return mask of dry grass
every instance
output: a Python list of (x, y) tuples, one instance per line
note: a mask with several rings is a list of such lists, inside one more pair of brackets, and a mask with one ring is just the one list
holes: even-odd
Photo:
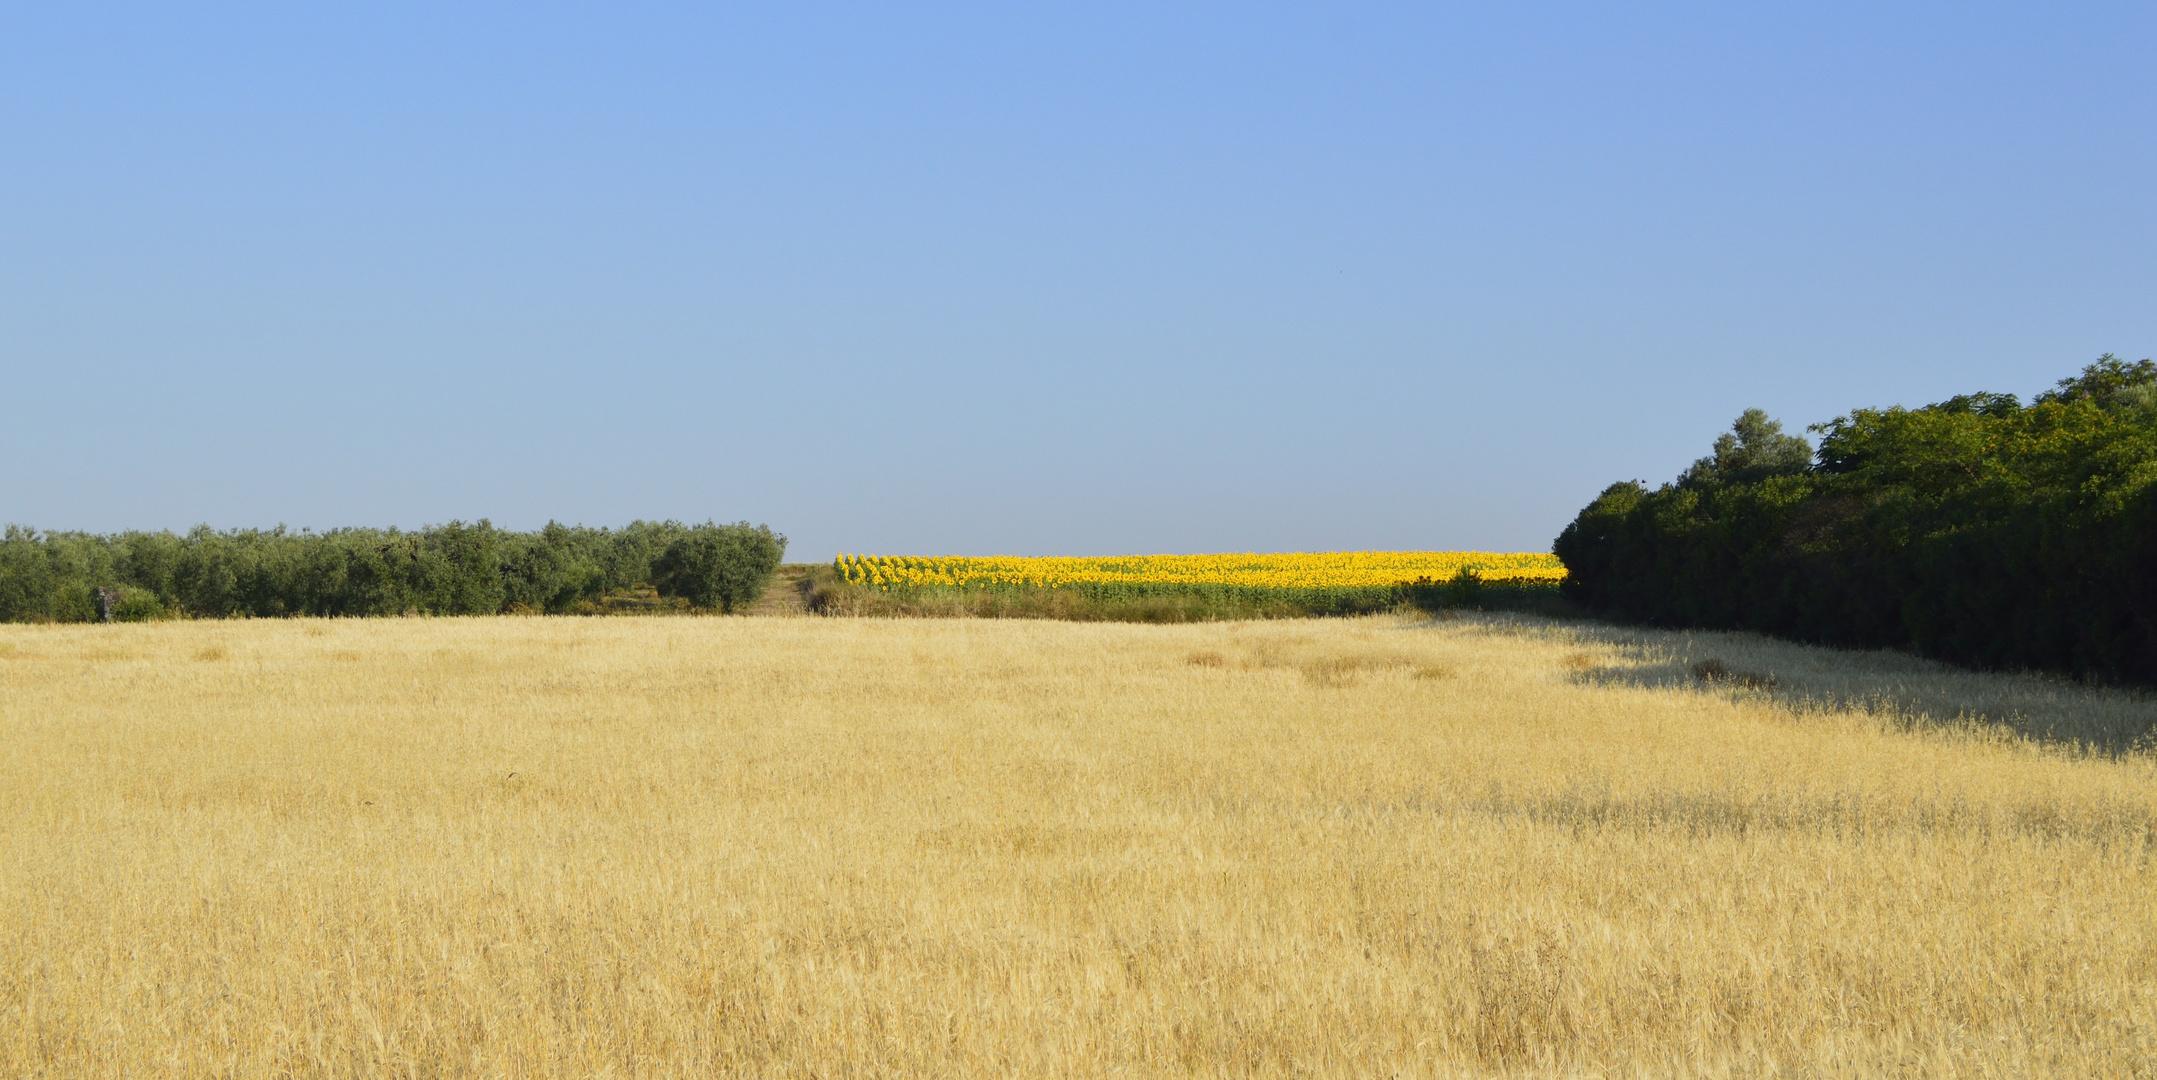
[(2144, 751), (2111, 756), (2047, 747), (1975, 718), (2122, 743), (2157, 714), (2148, 699), (1723, 636), (1647, 635), (1490, 617), (1164, 626), (963, 620), (405, 620), (0, 628), (0, 1076), (1908, 1075), (2091, 1076), (2157, 1074), (2157, 763)]

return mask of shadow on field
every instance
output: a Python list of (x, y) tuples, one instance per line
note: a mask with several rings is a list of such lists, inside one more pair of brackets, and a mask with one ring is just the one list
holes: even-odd
[(2115, 798), (2065, 806), (2052, 798), (1986, 803), (1869, 798), (1845, 793), (1823, 796), (1764, 791), (1755, 794), (1666, 792), (1622, 795), (1599, 789), (1574, 789), (1545, 794), (1510, 795), (1500, 792), (1459, 802), (1458, 811), (1501, 819), (1525, 820), (1582, 834), (1628, 831), (1646, 835), (1698, 838), (1793, 833), (1854, 837), (1895, 835), (1992, 837), (2009, 836), (2157, 849), (2157, 819), (2144, 802)]
[(2157, 696), (2147, 691), (2098, 686), (2055, 675), (1973, 671), (1889, 650), (1840, 650), (1740, 632), (1668, 631), (1573, 620), (1559, 621), (1488, 615), (1472, 618), (1498, 633), (1532, 632), (1580, 647), (1564, 659), (1573, 680), (1587, 684), (1669, 689), (1764, 698), (1795, 710), (1861, 710), (1909, 727), (1981, 728), (2047, 743), (2078, 745), (2104, 754), (2157, 750)]

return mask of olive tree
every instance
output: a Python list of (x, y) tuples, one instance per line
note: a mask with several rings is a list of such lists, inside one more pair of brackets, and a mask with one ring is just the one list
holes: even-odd
[(652, 583), (663, 596), (683, 598), (696, 607), (730, 612), (757, 601), (771, 581), (784, 554), (786, 538), (763, 525), (751, 526), (746, 521), (724, 526), (709, 522), (690, 528), (669, 543), (654, 564)]

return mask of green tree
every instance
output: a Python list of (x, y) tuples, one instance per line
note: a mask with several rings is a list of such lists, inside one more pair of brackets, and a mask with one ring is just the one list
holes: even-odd
[(654, 565), (652, 583), (663, 596), (684, 598), (697, 607), (730, 612), (754, 602), (770, 584), (783, 556), (787, 539), (762, 525), (752, 527), (746, 522), (722, 526), (708, 522), (691, 528), (668, 544)]
[(1764, 410), (1750, 407), (1732, 424), (1732, 430), (1719, 436), (1713, 446), (1713, 455), (1697, 460), (1681, 477), (1679, 483), (1685, 486), (1699, 486), (1715, 483), (1751, 483), (1771, 476), (1796, 474), (1804, 471), (1812, 463), (1812, 448), (1804, 437), (1784, 434), (1781, 423), (1770, 418)]
[(2084, 399), (2094, 399), (2102, 402), (2124, 389), (2146, 386), (2157, 381), (2157, 361), (2147, 358), (2131, 364), (2110, 353), (2105, 353), (2095, 362), (2087, 366), (2080, 375), (2059, 381), (2058, 388), (2039, 396), (2037, 403), (2074, 401)]
[(1553, 546), (1569, 570), (1565, 594), (1588, 607), (1619, 617), (1666, 625), (1752, 629), (1854, 647), (1899, 647), (1982, 667), (2036, 668), (2157, 685), (2157, 403), (2157, 362), (2126, 363), (2109, 354), (2025, 407), (2007, 394), (1971, 393), (1919, 408), (1857, 409), (1822, 425), (1817, 464), (1809, 466), (1766, 415), (1751, 411), (1678, 481), (1653, 490), (1634, 484), (1613, 485), (1586, 507)]

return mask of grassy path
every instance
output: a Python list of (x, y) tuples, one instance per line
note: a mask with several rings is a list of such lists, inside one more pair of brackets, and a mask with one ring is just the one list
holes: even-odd
[(813, 566), (809, 564), (787, 564), (781, 566), (770, 585), (756, 603), (749, 608), (748, 615), (800, 615), (808, 613), (803, 587)]

